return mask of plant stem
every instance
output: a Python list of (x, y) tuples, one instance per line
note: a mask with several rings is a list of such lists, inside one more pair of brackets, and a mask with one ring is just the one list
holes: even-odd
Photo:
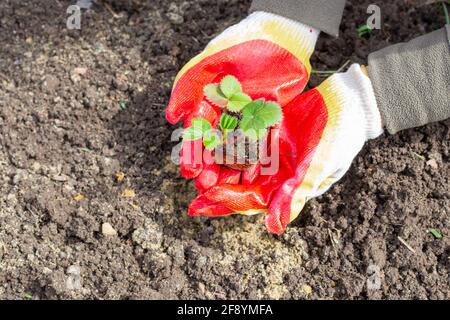
[(351, 62), (351, 60), (347, 60), (337, 71), (337, 73), (342, 72)]
[(446, 24), (450, 24), (450, 17), (449, 12), (447, 6), (445, 2), (442, 2), (443, 7), (446, 20)]
[(324, 75), (333, 75), (333, 74), (342, 72), (351, 62), (351, 60), (347, 60), (338, 70), (330, 70), (326, 71), (312, 70), (311, 74)]
[(334, 74), (338, 72), (337, 70), (335, 71), (323, 71), (313, 70), (312, 73), (315, 74), (326, 74), (326, 75), (330, 74)]

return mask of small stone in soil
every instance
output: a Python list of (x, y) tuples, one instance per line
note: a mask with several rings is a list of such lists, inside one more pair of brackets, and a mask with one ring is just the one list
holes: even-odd
[(438, 169), (439, 166), (438, 165), (437, 161), (434, 159), (432, 159), (426, 162), (426, 164), (432, 168), (434, 169)]
[(311, 286), (305, 284), (305, 285), (302, 286), (302, 290), (305, 294), (309, 296), (310, 295), (312, 294), (313, 290), (311, 287)]
[(103, 223), (102, 228), (102, 234), (106, 236), (115, 236), (117, 235), (117, 231), (112, 227), (110, 223)]

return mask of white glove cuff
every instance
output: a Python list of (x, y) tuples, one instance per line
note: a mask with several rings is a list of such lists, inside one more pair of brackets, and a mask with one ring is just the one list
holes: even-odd
[[(368, 76), (366, 76), (362, 70), (360, 65), (354, 63), (346, 73), (336, 74), (330, 78), (336, 91), (352, 113), (355, 113), (352, 118), (358, 116), (360, 124), (362, 122), (363, 128), (361, 128), (364, 132), (366, 140), (375, 139), (383, 133), (383, 129), (381, 115), (378, 108), (372, 84)], [(353, 126), (358, 125), (354, 123)]]

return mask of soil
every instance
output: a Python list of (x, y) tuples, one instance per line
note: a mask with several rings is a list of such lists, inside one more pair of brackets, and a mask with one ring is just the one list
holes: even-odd
[(251, 140), (247, 137), (239, 130), (227, 133), (227, 142), (215, 149), (214, 155), (216, 163), (224, 165), (232, 169), (242, 171), (247, 170), (253, 166), (258, 164), (262, 156), (262, 151), (267, 142), (263, 139), (270, 139), (266, 137), (257, 141)]
[[(173, 129), (163, 117), (176, 72), (211, 39), (227, 27), (242, 20), (249, 6), (250, 0), (187, 1), (137, 0), (96, 2), (90, 10), (82, 10), (81, 31), (66, 28), (67, 7), (75, 1), (37, 1), (2, 0), (0, 7), (0, 298), (9, 299), (212, 299), (251, 298), (296, 299), (449, 299), (450, 215), (449, 174), (450, 120), (368, 142), (343, 180), (325, 195), (310, 202), (300, 218), (279, 238), (265, 232), (263, 217), (189, 218), (186, 213), (190, 201), (196, 194), (192, 183), (181, 178), (170, 158), (173, 143), (169, 142)], [(358, 38), (356, 28), (365, 22), (370, 1), (348, 1), (339, 40), (322, 34), (312, 61), (316, 70), (338, 69), (348, 60), (364, 64), (369, 52), (439, 29), (445, 23), (442, 9), (435, 6), (415, 7), (413, 0), (377, 1), (383, 12), (383, 29), (366, 38)], [(430, 234), (429, 229), (436, 229), (445, 236), (439, 241)], [(311, 86), (319, 84), (324, 78), (312, 77)]]

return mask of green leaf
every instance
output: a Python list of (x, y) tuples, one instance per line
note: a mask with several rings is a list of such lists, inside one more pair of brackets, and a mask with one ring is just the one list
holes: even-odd
[(203, 143), (206, 149), (210, 150), (214, 150), (216, 147), (220, 145), (222, 141), (220, 136), (219, 135), (216, 131), (217, 130), (210, 130), (206, 132), (203, 137)]
[(27, 293), (24, 294), (24, 299), (27, 300), (33, 300), (33, 296), (32, 293), (27, 292)]
[(122, 100), (119, 102), (119, 105), (122, 110), (126, 110), (127, 108), (127, 102)]
[(239, 112), (252, 101), (251, 97), (244, 93), (240, 92), (233, 95), (230, 99), (227, 105), (227, 109), (232, 112)]
[(192, 120), (192, 126), (199, 128), (204, 132), (205, 132), (212, 129), (210, 122), (203, 118), (196, 118)]
[(262, 118), (264, 120), (266, 127), (270, 127), (280, 123), (282, 119), (283, 116), (281, 107), (276, 103), (271, 101), (265, 103), (264, 107), (258, 114), (258, 116)]
[(261, 129), (265, 128), (265, 124), (264, 119), (258, 118), (258, 114), (264, 107), (265, 103), (265, 99), (259, 99), (249, 104), (244, 108), (242, 112), (243, 118), (241, 121), (240, 125), (243, 130), (256, 129)]
[(210, 123), (206, 120), (202, 118), (197, 118), (192, 120), (192, 125), (188, 128), (184, 130), (183, 135), (183, 139), (187, 141), (191, 141), (196, 140), (202, 138), (206, 131), (213, 129)]
[(426, 160), (425, 156), (422, 155), (415, 152), (412, 152), (413, 154), (417, 159), (422, 161), (426, 161)]
[(231, 99), (232, 96), (238, 93), (242, 93), (242, 87), (239, 81), (233, 76), (229, 75), (229, 76), (224, 77), (220, 84), (220, 88), (221, 92), (225, 95), (226, 98)]
[(192, 126), (190, 127), (185, 129), (183, 133), (183, 140), (188, 141), (193, 141), (199, 139), (203, 137), (203, 132)]
[(257, 130), (260, 129), (264, 129), (268, 127), (266, 124), (265, 118), (267, 117), (263, 111), (266, 103), (264, 99), (259, 99), (247, 105), (242, 111), (243, 117), (241, 121), (240, 126), (243, 131), (248, 131), (251, 129)]
[(220, 128), (223, 130), (233, 130), (237, 127), (238, 123), (238, 118), (236, 117), (225, 114), (222, 114), (221, 118), (220, 119)]
[(436, 229), (432, 229), (428, 231), (438, 240), (442, 240), (443, 239), (443, 235), (438, 231)]
[(281, 108), (277, 103), (273, 102), (267, 102), (263, 99), (259, 99), (249, 104), (244, 108), (242, 112), (243, 116), (241, 123), (241, 127), (245, 132), (251, 129), (255, 129), (255, 130), (268, 128), (274, 125), (279, 123), (282, 119), (282, 112)]
[(219, 85), (215, 84), (211, 84), (204, 87), (204, 93), (207, 99), (212, 103), (217, 106), (221, 107), (225, 107), (228, 103), (228, 99), (224, 96), (220, 89)]
[(363, 37), (365, 35), (372, 33), (373, 29), (366, 24), (365, 25), (361, 25), (357, 30), (358, 34), (359, 37)]

